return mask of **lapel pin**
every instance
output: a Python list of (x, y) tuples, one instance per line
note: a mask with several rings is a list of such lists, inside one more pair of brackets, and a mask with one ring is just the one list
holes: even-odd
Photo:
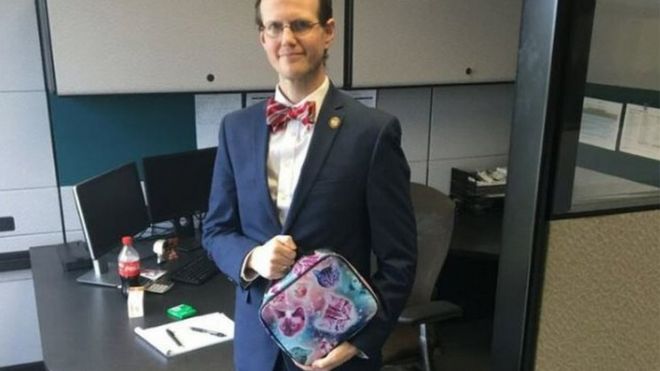
[(341, 127), (341, 120), (338, 116), (334, 116), (330, 118), (328, 123), (330, 128), (333, 129), (337, 129), (340, 125)]

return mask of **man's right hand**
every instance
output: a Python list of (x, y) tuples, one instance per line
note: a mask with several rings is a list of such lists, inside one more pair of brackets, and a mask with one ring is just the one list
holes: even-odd
[(263, 245), (256, 247), (251, 253), (246, 263), (246, 267), (253, 270), (263, 277), (270, 280), (282, 278), (287, 273), (295, 261), (297, 247), (291, 236), (285, 235), (277, 235), (269, 240)]

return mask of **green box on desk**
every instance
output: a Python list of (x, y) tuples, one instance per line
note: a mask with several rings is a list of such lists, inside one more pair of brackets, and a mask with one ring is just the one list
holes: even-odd
[(197, 314), (197, 310), (193, 307), (189, 305), (185, 304), (181, 304), (167, 309), (167, 315), (172, 318), (179, 320), (191, 317)]

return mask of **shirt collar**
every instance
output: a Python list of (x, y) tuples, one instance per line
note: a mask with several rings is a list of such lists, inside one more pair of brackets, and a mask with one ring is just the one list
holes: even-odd
[(275, 94), (274, 98), (276, 102), (284, 104), (288, 106), (294, 106), (294, 107), (302, 105), (307, 101), (314, 102), (316, 106), (314, 121), (317, 121), (321, 106), (328, 91), (330, 85), (329, 78), (326, 76), (322, 84), (314, 91), (295, 105), (291, 103), (281, 91), (279, 87), (280, 86), (276, 87)]

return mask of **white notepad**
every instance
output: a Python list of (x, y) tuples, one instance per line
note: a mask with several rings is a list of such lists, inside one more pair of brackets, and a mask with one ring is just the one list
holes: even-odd
[[(232, 340), (234, 336), (234, 322), (223, 313), (217, 312), (193, 317), (183, 320), (145, 329), (138, 327), (134, 328), (135, 333), (165, 356), (170, 357), (208, 346)], [(225, 336), (219, 336), (208, 333), (195, 331), (191, 330), (191, 327), (222, 333)], [(177, 345), (174, 339), (166, 332), (167, 328), (171, 331), (181, 344), (181, 346)]]

